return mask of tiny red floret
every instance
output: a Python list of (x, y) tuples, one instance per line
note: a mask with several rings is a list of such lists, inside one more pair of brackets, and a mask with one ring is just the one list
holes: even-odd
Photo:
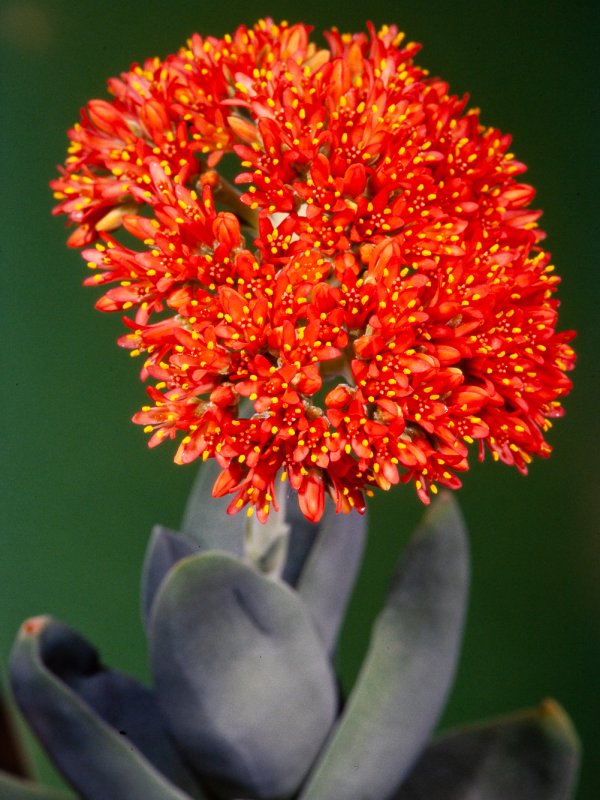
[[(519, 179), (526, 168), (509, 152), (510, 137), (480, 123), (478, 113), (413, 62), (420, 45), (407, 43), (394, 26), (352, 35), (329, 31), (326, 50), (309, 41), (310, 28), (265, 20), (220, 39), (195, 35), (177, 54), (139, 64), (108, 83), (113, 100), (91, 100), (70, 132), (69, 156), (59, 178), (53, 181), (57, 207), (76, 226), (68, 244), (81, 248), (91, 270), (87, 285), (110, 286), (96, 304), (103, 311), (131, 311), (121, 345), (144, 357), (142, 378), (151, 380), (149, 403), (133, 417), (150, 435), (150, 447), (166, 439), (178, 439), (177, 463), (215, 457), (221, 469), (214, 495), (232, 494), (230, 512), (249, 506), (264, 521), (274, 500), (276, 479), (288, 478), (308, 519), (319, 520), (327, 492), (339, 511), (363, 510), (372, 488), (412, 481), (423, 503), (441, 485), (456, 489), (467, 466), (470, 444), (525, 473), (533, 456), (549, 456), (545, 435), (571, 385), (565, 374), (573, 367), (572, 332), (557, 333), (557, 278), (538, 226), (539, 213), (528, 208), (535, 191)], [(232, 185), (219, 172), (222, 165), (236, 176)]]

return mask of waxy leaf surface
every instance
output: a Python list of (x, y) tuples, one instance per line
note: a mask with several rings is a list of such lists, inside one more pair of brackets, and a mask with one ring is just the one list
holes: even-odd
[(229, 515), (226, 510), (231, 501), (231, 496), (213, 497), (212, 488), (221, 471), (219, 465), (212, 459), (200, 467), (190, 493), (185, 509), (181, 527), (183, 533), (200, 544), (202, 549), (226, 551), (240, 557), (243, 555), (247, 518), (244, 513)]
[[(201, 798), (201, 793), (195, 790), (191, 777), (172, 746), (162, 726), (152, 693), (126, 676), (103, 669), (98, 663), (96, 651), (70, 629), (49, 617), (36, 617), (24, 623), (11, 653), (10, 667), (11, 683), (18, 705), (54, 762), (65, 777), (86, 800), (130, 800), (138, 797), (147, 800), (188, 800), (192, 796)], [(188, 795), (160, 773), (165, 772), (194, 791)]]
[(200, 544), (193, 539), (163, 526), (157, 525), (153, 528), (146, 552), (142, 569), (141, 592), (141, 599), (142, 617), (145, 629), (148, 630), (149, 621), (153, 602), (160, 586), (170, 569), (181, 559), (198, 552), (201, 548)]
[(499, 720), (472, 726), (446, 734), (430, 744), (419, 759), (408, 779), (394, 800), (508, 800), (566, 800), (572, 796), (577, 775), (579, 760), (579, 743), (571, 722), (557, 703), (548, 699), (537, 709), (510, 716)]
[(368, 653), (345, 710), (300, 800), (390, 800), (427, 740), (444, 704), (456, 667), (465, 613), (468, 584), (468, 562), (466, 536), (462, 520), (454, 501), (447, 495), (441, 496), (427, 514), (423, 525), (409, 544), (385, 606), (375, 625)]
[(331, 728), (336, 712), (336, 691), (334, 679), (324, 648), (299, 597), (282, 582), (269, 579), (227, 554), (203, 553), (180, 561), (166, 577), (154, 605), (150, 637), (152, 667), (162, 712), (181, 750), (223, 797), (284, 798), (292, 794), (305, 776)]
[(322, 519), (314, 526), (317, 530), (314, 543), (308, 554), (297, 579), (296, 588), (309, 611), (328, 653), (333, 654), (348, 603), (362, 560), (366, 536), (366, 515), (352, 514), (336, 514), (334, 505), (328, 502)]

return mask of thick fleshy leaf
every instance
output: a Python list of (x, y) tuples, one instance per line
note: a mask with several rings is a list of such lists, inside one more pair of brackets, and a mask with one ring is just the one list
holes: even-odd
[(0, 772), (0, 796), (1, 800), (73, 800), (73, 797), (61, 791), (47, 787), (29, 780), (22, 779)]
[(52, 759), (65, 777), (86, 800), (131, 800), (134, 796), (150, 800), (187, 800), (194, 795), (185, 793), (158, 771), (163, 770), (173, 778), (193, 788), (192, 779), (167, 737), (156, 710), (153, 694), (126, 676), (105, 670), (99, 665), (96, 651), (70, 629), (49, 617), (37, 617), (24, 622), (11, 653), (10, 670), (13, 692), (20, 708)]
[[(327, 650), (330, 654), (334, 652), (340, 627), (343, 621), (347, 605), (362, 561), (367, 530), (366, 515), (353, 514), (337, 514), (333, 503), (327, 503), (325, 512), (317, 527), (316, 538), (298, 576), (296, 584), (297, 591), (309, 610)], [(301, 531), (294, 536), (302, 535)]]
[(374, 627), (370, 648), (344, 713), (301, 798), (307, 800), (389, 800), (421, 751), (441, 711), (455, 671), (465, 614), (468, 580), (467, 542), (463, 523), (454, 500), (448, 495), (442, 495), (427, 513), (422, 527), (409, 544), (385, 606)]
[[(284, 549), (285, 563), (282, 573), (284, 581), (297, 588), (307, 604), (328, 652), (333, 652), (346, 607), (359, 569), (364, 548), (367, 517), (356, 514), (336, 514), (334, 505), (328, 499), (323, 517), (317, 524), (310, 523), (299, 509), (296, 493), (288, 487), (285, 502), (285, 521), (290, 529)], [(181, 530), (191, 539), (197, 541), (203, 550), (218, 550), (228, 552), (240, 558), (252, 557), (252, 546), (248, 547), (248, 520), (245, 514), (226, 514), (231, 500), (229, 496), (218, 498), (212, 497), (212, 488), (221, 468), (213, 459), (200, 466), (187, 504)], [(272, 554), (266, 553), (264, 557), (265, 563)], [(343, 561), (345, 570), (340, 571), (339, 566)], [(263, 571), (269, 572), (268, 563)], [(279, 558), (278, 549), (273, 556)], [(261, 566), (255, 557), (254, 562)]]
[(418, 761), (395, 800), (518, 800), (568, 800), (574, 792), (579, 762), (579, 742), (572, 724), (562, 708), (554, 701), (548, 699), (539, 708), (458, 730), (447, 734), (430, 744)]
[[(231, 515), (227, 514), (227, 508), (231, 501), (231, 496), (216, 498), (212, 496), (212, 488), (220, 472), (219, 466), (213, 459), (200, 466), (187, 503), (182, 523), (182, 529), (187, 536), (199, 542), (202, 549), (227, 551), (241, 558), (245, 556), (245, 546), (248, 524), (248, 517), (242, 513)], [(290, 527), (287, 557), (282, 578), (294, 587), (318, 532), (321, 530), (321, 524), (310, 523), (299, 509), (295, 493), (288, 485), (285, 501), (286, 511), (286, 520)]]
[(222, 797), (283, 798), (292, 794), (304, 778), (331, 728), (336, 712), (336, 687), (330, 664), (308, 614), (297, 595), (282, 582), (270, 580), (229, 555), (210, 552), (186, 558), (173, 568), (161, 586), (153, 610), (150, 635), (151, 663), (161, 710), (181, 751)]
[(243, 556), (247, 517), (244, 513), (228, 514), (227, 509), (231, 501), (231, 496), (215, 498), (212, 494), (212, 488), (221, 470), (218, 464), (213, 458), (200, 466), (185, 509), (182, 524), (182, 532), (199, 543), (202, 549), (227, 551), (239, 557)]
[(166, 575), (173, 565), (183, 558), (198, 552), (202, 548), (198, 542), (184, 535), (157, 524), (153, 529), (146, 552), (142, 569), (141, 592), (141, 604), (143, 624), (147, 631), (148, 627), (152, 605), (159, 587)]

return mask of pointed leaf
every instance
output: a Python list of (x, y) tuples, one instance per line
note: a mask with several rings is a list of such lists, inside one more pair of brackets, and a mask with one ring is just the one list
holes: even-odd
[(327, 503), (325, 512), (318, 526), (315, 542), (308, 555), (297, 580), (297, 590), (310, 612), (328, 653), (333, 654), (348, 602), (362, 561), (367, 527), (366, 515), (352, 514), (337, 514), (333, 503)]
[(189, 800), (190, 797), (165, 778), (149, 760), (149, 755), (169, 772), (177, 772), (180, 779), (186, 780), (186, 773), (160, 726), (151, 693), (125, 676), (105, 671), (98, 665), (96, 652), (71, 630), (49, 617), (37, 617), (24, 622), (12, 651), (10, 665), (13, 692), (20, 708), (56, 765), (71, 784), (87, 800), (131, 800), (134, 796), (148, 800)]
[(566, 800), (574, 793), (579, 761), (579, 743), (572, 724), (566, 714), (555, 701), (547, 700), (539, 708), (506, 717), (496, 721), (475, 725), (444, 735), (430, 745), (420, 758), (395, 800), (517, 800)]
[(228, 554), (204, 553), (180, 561), (165, 579), (155, 602), (151, 626), (151, 662), (162, 712), (181, 751), (224, 797), (282, 798), (293, 794), (308, 771), (333, 723), (336, 707), (336, 693), (334, 677), (320, 641), (299, 598), (283, 582), (271, 581)]
[(152, 605), (159, 587), (171, 567), (180, 560), (199, 551), (200, 545), (195, 540), (157, 524), (153, 529), (146, 552), (142, 569), (141, 592), (141, 604), (144, 629), (148, 629)]
[(247, 520), (246, 514), (240, 513), (231, 515), (226, 512), (231, 500), (231, 496), (213, 497), (212, 488), (222, 469), (213, 458), (200, 466), (187, 503), (182, 523), (182, 532), (200, 544), (202, 549), (226, 551), (241, 557), (244, 551), (244, 538)]
[(29, 780), (20, 779), (8, 774), (0, 772), (0, 797), (3, 800), (73, 800), (72, 796), (55, 789), (47, 787)]
[(414, 762), (430, 733), (443, 706), (455, 670), (464, 620), (468, 579), (467, 546), (464, 527), (455, 502), (447, 495), (438, 499), (427, 514), (422, 528), (410, 542), (385, 607), (375, 626), (368, 654), (344, 713), (301, 798), (309, 800), (389, 800)]

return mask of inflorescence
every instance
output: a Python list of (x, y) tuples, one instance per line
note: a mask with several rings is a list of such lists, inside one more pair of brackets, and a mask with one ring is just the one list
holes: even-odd
[(535, 191), (518, 179), (526, 168), (509, 153), (510, 137), (480, 124), (478, 113), (412, 61), (419, 49), (393, 27), (352, 35), (327, 32), (327, 50), (309, 42), (309, 27), (266, 20), (221, 38), (195, 36), (176, 54), (137, 65), (108, 84), (113, 101), (91, 100), (69, 135), (71, 142), (65, 167), (52, 185), (59, 202), (55, 210), (77, 225), (68, 244), (81, 248), (91, 270), (87, 285), (113, 284), (96, 304), (101, 311), (133, 311), (119, 344), (144, 357), (142, 379), (151, 379), (150, 403), (133, 417), (150, 435), (150, 446), (180, 436), (176, 462), (215, 458), (222, 469), (213, 494), (233, 493), (231, 512), (249, 506), (264, 521), (275, 501), (275, 482), (281, 474), (297, 491), (303, 513), (318, 521), (328, 491), (340, 511), (365, 510), (365, 492), (412, 480), (423, 503), (439, 484), (457, 489), (471, 443), (525, 473), (532, 456), (551, 453), (544, 436), (571, 385), (565, 374), (575, 364), (570, 333), (556, 333), (558, 278), (541, 243), (540, 212), (528, 209)]

